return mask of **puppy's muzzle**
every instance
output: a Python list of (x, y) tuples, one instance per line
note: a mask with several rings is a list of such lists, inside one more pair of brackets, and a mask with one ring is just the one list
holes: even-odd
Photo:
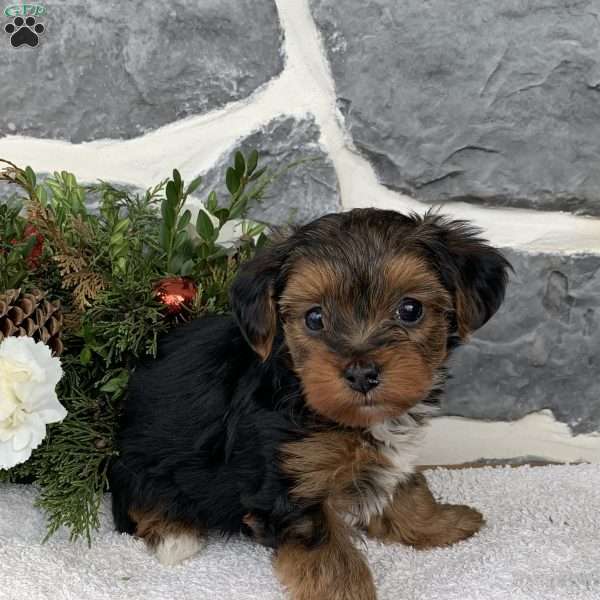
[(343, 375), (350, 388), (361, 393), (365, 394), (372, 389), (379, 385), (379, 368), (373, 363), (354, 363), (345, 368)]

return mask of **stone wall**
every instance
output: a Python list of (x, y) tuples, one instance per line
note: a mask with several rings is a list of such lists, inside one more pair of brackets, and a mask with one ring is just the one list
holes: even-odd
[(401, 1), (314, 0), (310, 3), (330, 61), (339, 104), (356, 147), (372, 162), (383, 184), (431, 202), (458, 200), (495, 205), (522, 206), (545, 210), (567, 210), (600, 216), (600, 142), (597, 135), (600, 118), (600, 2), (481, 0), (473, 4), (462, 0)]
[(280, 165), (300, 157), (315, 157), (279, 182), (253, 216), (274, 223), (307, 220), (327, 212), (368, 205), (420, 211), (439, 204), (445, 213), (476, 222), (492, 242), (504, 248), (515, 269), (504, 308), (456, 357), (444, 413), (473, 420), (510, 421), (547, 408), (576, 435), (600, 431), (600, 325), (600, 39), (600, 0), (485, 0), (475, 3), (459, 0), (178, 0), (162, 3), (91, 0), (87, 2), (45, 2), (46, 14), (36, 17), (46, 27), (37, 46), (13, 48), (4, 27), (13, 18), (2, 16), (0, 51), (3, 73), (0, 101), (0, 155), (40, 171), (73, 170), (84, 181), (100, 178), (135, 186), (148, 186), (178, 167), (187, 178), (205, 174), (205, 186), (194, 201), (200, 202), (237, 146), (255, 147)]

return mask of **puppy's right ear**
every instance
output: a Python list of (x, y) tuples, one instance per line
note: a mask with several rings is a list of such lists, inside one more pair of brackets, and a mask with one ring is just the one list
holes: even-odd
[(230, 302), (233, 314), (237, 321), (242, 333), (249, 344), (264, 362), (271, 353), (277, 326), (277, 304), (275, 296), (275, 286), (287, 253), (287, 246), (284, 241), (262, 250), (252, 259), (241, 265), (239, 270), (230, 288)]

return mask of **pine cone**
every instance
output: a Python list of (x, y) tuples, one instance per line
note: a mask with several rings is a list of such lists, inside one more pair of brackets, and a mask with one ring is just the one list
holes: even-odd
[(35, 289), (28, 293), (24, 293), (19, 289), (13, 289), (0, 294), (0, 343), (5, 337), (14, 336), (18, 337), (25, 336), (31, 337), (36, 341), (41, 341), (50, 347), (54, 355), (60, 356), (64, 348), (61, 338), (64, 318), (59, 300), (52, 302), (48, 301), (45, 294), (39, 290)]

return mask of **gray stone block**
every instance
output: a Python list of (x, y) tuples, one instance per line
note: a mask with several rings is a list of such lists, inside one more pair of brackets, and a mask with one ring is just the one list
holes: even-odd
[(248, 215), (253, 219), (271, 224), (304, 223), (324, 214), (341, 210), (341, 206), (336, 174), (333, 164), (319, 144), (319, 129), (312, 117), (297, 119), (290, 117), (279, 117), (237, 143), (235, 147), (220, 157), (209, 171), (203, 174), (204, 179), (201, 187), (195, 195), (204, 199), (211, 190), (215, 189), (222, 204), (228, 196), (224, 182), (226, 168), (231, 164), (235, 150), (240, 149), (247, 155), (252, 148), (259, 151), (259, 168), (268, 164), (273, 173), (296, 161), (305, 161), (282, 173), (280, 177), (270, 185), (262, 202), (251, 207)]
[(372, 162), (383, 184), (427, 201), (465, 200), (485, 204), (523, 206), (600, 215), (600, 4), (600, 0), (564, 1), (481, 0), (473, 3), (462, 0), (311, 0), (312, 13), (321, 32), (333, 73), (339, 105), (356, 146)]
[(0, 52), (2, 75), (0, 134), (20, 134), (38, 137), (61, 138), (77, 142), (102, 138), (130, 138), (181, 118), (202, 113), (247, 96), (282, 70), (284, 61), (281, 46), (282, 34), (273, 0), (174, 0), (167, 2), (92, 0), (88, 2), (46, 2), (47, 14), (38, 20), (47, 26), (38, 47), (13, 48), (3, 30), (7, 17), (2, 20)]
[(520, 418), (531, 412), (550, 408), (558, 420), (565, 422), (577, 433), (600, 431), (600, 255), (577, 255), (529, 254), (506, 250), (505, 254), (516, 269), (507, 291), (506, 301), (499, 311), (473, 338), (470, 343), (457, 350), (451, 369), (452, 376), (443, 408), (444, 414), (491, 420), (511, 420)]

